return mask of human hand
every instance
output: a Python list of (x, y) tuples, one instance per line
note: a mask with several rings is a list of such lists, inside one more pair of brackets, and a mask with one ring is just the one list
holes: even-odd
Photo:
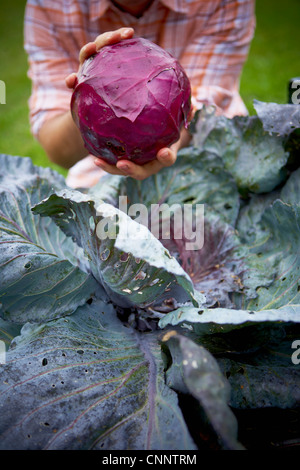
[(177, 153), (179, 149), (188, 145), (192, 138), (189, 132), (183, 127), (178, 141), (169, 147), (160, 149), (155, 160), (153, 160), (143, 165), (138, 165), (129, 160), (122, 159), (117, 162), (116, 165), (111, 165), (99, 158), (95, 158), (95, 165), (108, 173), (128, 176), (138, 180), (143, 180), (150, 176), (159, 172), (162, 168), (172, 166), (175, 162), (177, 158)]
[[(109, 45), (117, 43), (124, 39), (130, 39), (134, 34), (134, 30), (131, 28), (120, 28), (120, 29), (103, 33), (96, 38), (93, 42), (90, 42), (81, 48), (79, 55), (79, 70), (82, 65), (84, 61), (94, 54), (98, 52), (102, 48), (107, 45)], [(73, 89), (75, 86), (77, 78), (77, 73), (74, 72), (67, 76), (65, 80), (67, 87)]]

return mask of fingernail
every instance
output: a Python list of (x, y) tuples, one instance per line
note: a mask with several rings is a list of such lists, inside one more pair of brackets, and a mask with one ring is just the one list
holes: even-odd
[(161, 152), (159, 156), (161, 157), (159, 158), (166, 159), (169, 157), (169, 152), (170, 151), (167, 150), (163, 151), (162, 154)]
[(126, 172), (130, 170), (130, 167), (128, 165), (124, 164), (125, 165), (119, 165), (119, 169)]
[(129, 29), (125, 29), (122, 34), (123, 38), (126, 38), (132, 34), (132, 29), (128, 28)]
[(94, 162), (98, 167), (104, 168), (105, 166), (105, 162), (101, 161), (102, 160), (95, 159)]

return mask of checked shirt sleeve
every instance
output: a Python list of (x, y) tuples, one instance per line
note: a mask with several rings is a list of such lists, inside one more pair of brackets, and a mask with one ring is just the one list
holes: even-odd
[[(43, 4), (48, 3), (41, 0), (29, 0), (26, 5), (24, 28), (24, 46), (28, 56), (29, 67), (28, 75), (32, 82), (32, 91), (29, 101), (29, 114), (31, 129), (34, 136), (38, 139), (38, 134), (41, 127), (45, 121), (59, 114), (66, 112), (70, 107), (71, 92), (66, 86), (65, 81), (65, 77), (69, 74), (77, 71), (78, 63), (76, 56), (70, 54), (62, 44), (65, 44), (61, 37), (63, 28), (58, 32), (56, 24), (61, 24), (63, 26), (62, 19), (57, 18), (59, 11), (47, 9)], [(67, 37), (67, 31), (65, 33)]]

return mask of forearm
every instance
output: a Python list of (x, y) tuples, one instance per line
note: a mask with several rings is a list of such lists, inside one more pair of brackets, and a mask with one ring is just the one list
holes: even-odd
[(83, 140), (80, 133), (73, 120), (70, 112), (69, 111), (65, 113), (54, 117), (45, 122), (41, 128), (39, 134), (38, 139), (51, 161), (67, 169), (83, 158), (88, 155), (88, 151), (84, 146)]

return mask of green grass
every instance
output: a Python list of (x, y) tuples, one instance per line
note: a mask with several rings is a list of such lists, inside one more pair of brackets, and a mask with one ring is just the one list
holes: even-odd
[(25, 5), (27, 3), (23, 0), (8, 0), (10, 1), (1, 3), (0, 26), (0, 42), (1, 46), (0, 51), (0, 80), (4, 81), (6, 85), (6, 104), (0, 104), (0, 153), (22, 156), (29, 156), (36, 165), (47, 166), (57, 170), (65, 176), (68, 172), (58, 166), (50, 163), (44, 151), (39, 144), (33, 137), (30, 131), (28, 114), (29, 115), (28, 101), (31, 90), (31, 82), (27, 76), (28, 65), (27, 60), (27, 56), (23, 47), (23, 25)]
[(241, 80), (240, 89), (241, 94), (250, 113), (254, 113), (253, 106), (253, 99), (270, 102), (286, 103), (288, 99), (288, 83), (291, 78), (300, 76), (299, 18), (300, 6), (300, 0), (286, 0), (282, 2), (275, 2), (271, 0), (256, 0), (256, 29), (255, 36), (252, 42), (248, 59), (244, 67)]
[[(287, 102), (287, 85), (290, 78), (300, 76), (299, 17), (300, 0), (286, 0), (282, 2), (275, 2), (271, 0), (257, 0), (256, 8), (257, 26), (254, 39), (252, 43), (248, 59), (244, 67), (241, 79), (241, 94), (250, 113), (254, 112), (252, 104), (254, 98), (263, 101)], [(43, 166), (50, 166), (65, 175), (66, 171), (49, 162), (45, 153), (38, 143), (32, 136), (30, 132), (28, 117), (28, 99), (30, 95), (31, 83), (27, 76), (27, 58), (23, 48), (23, 24), (25, 0), (12, 0), (1, 3), (0, 28), (0, 79), (6, 83), (6, 104), (0, 104), (0, 152), (13, 155), (30, 156), (35, 164)]]

